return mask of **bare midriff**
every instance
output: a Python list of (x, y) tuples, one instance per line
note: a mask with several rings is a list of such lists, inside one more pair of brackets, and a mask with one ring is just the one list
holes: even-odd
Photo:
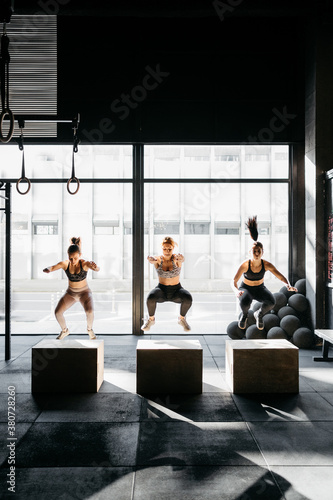
[(255, 281), (249, 280), (243, 277), (243, 283), (249, 286), (258, 286), (263, 284), (264, 283), (264, 279), (259, 280)]
[(85, 280), (75, 282), (73, 281), (68, 280), (68, 283), (71, 288), (78, 288), (78, 289), (86, 287), (88, 284), (87, 279), (83, 279)]
[(165, 278), (159, 277), (159, 283), (166, 286), (174, 286), (180, 283), (179, 277), (169, 278)]

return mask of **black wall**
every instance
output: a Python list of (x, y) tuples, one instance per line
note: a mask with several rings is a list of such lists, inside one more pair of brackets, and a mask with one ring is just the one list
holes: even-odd
[[(81, 112), (80, 134), (83, 142), (223, 142), (303, 142), (304, 135), (304, 17), (227, 17), (222, 21), (212, 7), (211, 15), (204, 17), (148, 17), (110, 16), (104, 17), (74, 16), (58, 16), (58, 116), (72, 116)], [(68, 132), (59, 128), (59, 140), (68, 140)]]

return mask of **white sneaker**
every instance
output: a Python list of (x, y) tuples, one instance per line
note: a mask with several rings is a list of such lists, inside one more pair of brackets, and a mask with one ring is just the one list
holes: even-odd
[(56, 339), (59, 340), (61, 340), (67, 336), (68, 336), (70, 332), (69, 331), (67, 327), (66, 329), (61, 332), (60, 333), (57, 337)]
[(184, 331), (190, 331), (191, 329), (191, 328), (187, 322), (185, 318), (179, 318), (178, 320), (178, 324), (182, 326), (184, 329)]
[(155, 319), (152, 319), (148, 318), (143, 325), (142, 324), (141, 330), (145, 331), (149, 331), (152, 325), (153, 326), (155, 323)]
[(97, 339), (96, 335), (95, 335), (93, 330), (91, 329), (87, 329), (89, 336), (91, 340)]

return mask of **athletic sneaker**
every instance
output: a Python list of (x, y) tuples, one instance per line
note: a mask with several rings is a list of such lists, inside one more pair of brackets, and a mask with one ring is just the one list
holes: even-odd
[(247, 324), (247, 315), (243, 314), (242, 315), (238, 322), (238, 327), (241, 329), (245, 329)]
[(143, 325), (142, 324), (141, 330), (145, 331), (149, 331), (152, 325), (153, 326), (155, 323), (155, 319), (152, 319), (148, 318)]
[(256, 325), (259, 330), (263, 330), (264, 329), (263, 316), (259, 309), (258, 310), (254, 312), (254, 316), (256, 320)]
[(56, 339), (58, 340), (62, 340), (64, 337), (68, 336), (70, 332), (69, 331), (67, 327), (66, 329), (61, 332), (60, 333)]
[(93, 340), (97, 338), (92, 329), (87, 329), (90, 339)]
[(178, 324), (182, 326), (184, 329), (184, 331), (190, 331), (191, 329), (185, 318), (179, 318), (178, 320)]

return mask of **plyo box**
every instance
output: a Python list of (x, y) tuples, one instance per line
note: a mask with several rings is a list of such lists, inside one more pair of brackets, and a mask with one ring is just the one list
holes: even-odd
[(203, 351), (199, 340), (139, 340), (137, 346), (136, 355), (137, 353), (137, 394), (198, 394), (202, 393)]
[(283, 339), (277, 339), (229, 340), (226, 340), (226, 380), (233, 393), (237, 394), (260, 393), (299, 393), (299, 349), (288, 341)]
[(88, 392), (98, 392), (104, 377), (104, 340), (82, 340), (72, 339), (61, 340), (52, 339), (48, 340), (43, 340), (32, 348), (32, 393), (59, 392), (71, 392), (75, 393)]

